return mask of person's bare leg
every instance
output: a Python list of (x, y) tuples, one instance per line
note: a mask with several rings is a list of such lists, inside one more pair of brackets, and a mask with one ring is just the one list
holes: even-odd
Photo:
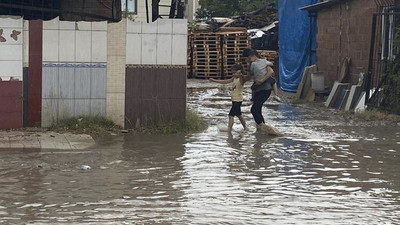
[(278, 95), (278, 87), (276, 83), (274, 83), (273, 88), (275, 96), (276, 95)]
[(238, 116), (238, 117), (242, 125), (244, 130), (248, 130), (247, 129), (246, 123), (242, 115)]
[(229, 116), (228, 128), (228, 132), (231, 132), (232, 130), (234, 119), (234, 117), (233, 116)]
[(281, 102), (283, 101), (281, 99), (278, 95), (278, 87), (276, 83), (273, 85), (274, 93), (275, 95), (273, 97), (276, 101)]

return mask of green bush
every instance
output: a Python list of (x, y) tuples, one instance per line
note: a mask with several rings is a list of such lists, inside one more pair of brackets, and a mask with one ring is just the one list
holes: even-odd
[(388, 76), (384, 86), (383, 87), (383, 98), (381, 103), (381, 107), (384, 109), (393, 113), (400, 114), (400, 59), (396, 59), (390, 66), (389, 74)]

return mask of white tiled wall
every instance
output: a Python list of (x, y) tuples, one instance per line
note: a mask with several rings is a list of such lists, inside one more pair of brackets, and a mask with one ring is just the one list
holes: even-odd
[(145, 65), (186, 65), (187, 59), (187, 20), (183, 19), (177, 19), (173, 20), (167, 19), (160, 19), (153, 23), (137, 22), (127, 21), (126, 64)]
[(0, 25), (1, 29), (4, 28), (20, 28), (20, 30), (23, 26), (23, 21), (21, 17), (11, 16), (0, 16)]
[(141, 56), (142, 60), (142, 64), (146, 64), (146, 65), (150, 64), (152, 64), (150, 65), (157, 64), (157, 45), (156, 47), (157, 39), (157, 34), (145, 33), (143, 34), (142, 35), (142, 42), (141, 40), (142, 46)]
[(186, 65), (187, 63), (187, 35), (179, 34), (172, 36), (172, 65)]
[(77, 22), (61, 21), (57, 18), (52, 20), (43, 22), (43, 62), (59, 62), (82, 63), (93, 63), (101, 62), (105, 63), (107, 60), (107, 22)]
[[(90, 31), (76, 31), (76, 48), (75, 61), (78, 62), (92, 62), (92, 32)], [(106, 43), (104, 43), (104, 45), (100, 47), (106, 49)], [(95, 41), (100, 43), (102, 41), (100, 40), (95, 40)], [(98, 52), (100, 53), (104, 53), (104, 51), (102, 52)]]
[(142, 49), (142, 45), (141, 41), (142, 39), (142, 34), (140, 33), (132, 33), (127, 35), (126, 46), (126, 54), (127, 64), (134, 64), (138, 65), (142, 64), (141, 55)]
[(172, 40), (173, 36), (168, 34), (158, 34), (157, 37), (157, 44), (156, 46), (157, 50), (157, 54), (156, 58), (157, 64), (167, 65), (171, 65), (172, 63), (172, 59), (171, 55), (172, 49)]
[(23, 45), (24, 39), (24, 34), (23, 19), (20, 17), (0, 17), (0, 77), (4, 80), (9, 80), (11, 76), (17, 79), (22, 80), (23, 74), (23, 67), (24, 49)]
[[(56, 46), (59, 50), (58, 55), (58, 60), (62, 62), (75, 62), (75, 55), (79, 53), (75, 54), (76, 46), (75, 32), (70, 30), (61, 30), (60, 29), (59, 34), (58, 42)], [(44, 46), (45, 45), (47, 43), (43, 42)]]
[[(58, 62), (59, 60), (59, 30), (48, 30), (44, 29), (43, 32), (43, 61), (46, 62)], [(46, 22), (42, 23), (46, 25)]]
[(106, 116), (106, 88), (107, 54), (107, 22), (75, 22), (59, 21), (58, 18), (49, 21), (43, 21), (43, 70), (42, 85), (43, 89), (42, 94), (42, 127), (50, 126), (53, 121), (73, 116), (90, 115), (97, 115)]
[(24, 25), (24, 32), (23, 37), (24, 35), (23, 48), (23, 63), (24, 67), (28, 67), (29, 65), (29, 21), (25, 20), (23, 21)]
[(107, 47), (104, 48), (104, 43), (107, 43), (107, 33), (102, 31), (98, 31), (96, 30), (97, 31), (92, 31), (91, 46), (91, 57), (92, 62), (106, 62), (107, 60)]

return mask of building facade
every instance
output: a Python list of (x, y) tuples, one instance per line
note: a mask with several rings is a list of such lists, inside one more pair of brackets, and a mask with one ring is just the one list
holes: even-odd
[(369, 57), (371, 41), (372, 19), (373, 15), (378, 9), (374, 0), (344, 0), (335, 2), (334, 4), (328, 5), (317, 10), (317, 36), (316, 63), (319, 71), (323, 72), (325, 79), (325, 85), (332, 86), (334, 82), (338, 80), (341, 75), (343, 64), (346, 58), (350, 59), (348, 71), (348, 76), (345, 81), (353, 84), (357, 84), (360, 73), (366, 73), (368, 69)]
[(157, 123), (162, 120), (179, 119), (184, 118), (186, 103), (186, 91), (187, 19), (160, 19), (153, 23), (135, 22), (125, 19), (118, 23), (96, 22), (75, 22), (61, 21), (57, 18), (47, 21), (25, 21), (19, 17), (0, 17), (0, 37), (6, 40), (0, 42), (0, 79), (0, 129), (18, 128), (24, 126), (50, 126), (53, 122), (70, 117), (97, 115), (108, 117), (120, 126), (129, 128)]

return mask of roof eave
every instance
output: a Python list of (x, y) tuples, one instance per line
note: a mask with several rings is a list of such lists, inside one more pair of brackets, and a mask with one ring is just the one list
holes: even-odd
[(348, 0), (326, 0), (328, 1), (321, 2), (307, 6), (299, 8), (301, 10), (305, 10), (311, 12), (317, 12), (328, 7), (335, 5), (342, 2), (346, 1)]

